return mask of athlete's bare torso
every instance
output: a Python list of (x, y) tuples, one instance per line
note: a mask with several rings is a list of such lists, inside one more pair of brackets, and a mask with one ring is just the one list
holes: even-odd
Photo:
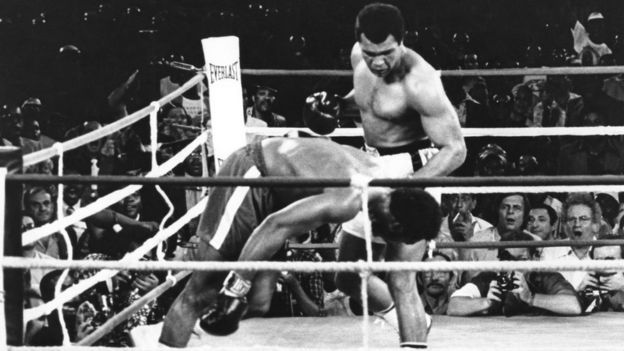
[(354, 47), (353, 58), (357, 63), (354, 68), (354, 95), (355, 101), (360, 111), (366, 141), (368, 145), (376, 147), (394, 147), (403, 146), (425, 138), (426, 136), (421, 123), (420, 115), (413, 106), (413, 99), (418, 97), (410, 96), (410, 91), (406, 85), (417, 83), (419, 73), (432, 68), (421, 57), (410, 49), (406, 49), (402, 59), (400, 71), (390, 77), (380, 77), (373, 74), (361, 58), (361, 53)]
[[(265, 161), (268, 172), (267, 176), (289, 176), (303, 178), (349, 178), (356, 174), (366, 175), (372, 177), (382, 177), (384, 172), (378, 161), (361, 151), (349, 146), (338, 144), (328, 140), (300, 138), (295, 139), (283, 138), (264, 139), (262, 143)], [(275, 188), (274, 193), (281, 202), (289, 203), (298, 199), (323, 192), (324, 188), (314, 188), (298, 187), (296, 188)]]

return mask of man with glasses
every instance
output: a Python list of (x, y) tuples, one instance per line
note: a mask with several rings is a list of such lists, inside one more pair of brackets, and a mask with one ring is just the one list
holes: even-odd
[[(510, 272), (483, 272), (477, 275), (468, 283), (453, 293), (450, 299), (447, 311), (448, 315), (460, 316), (483, 315), (494, 315), (503, 314), (507, 316), (530, 313), (553, 313), (563, 315), (577, 315), (581, 313), (581, 307), (573, 287), (563, 277), (560, 273), (546, 272), (525, 272), (514, 271)], [(520, 261), (534, 259), (536, 251), (531, 248), (508, 248), (498, 250), (498, 256), (500, 260), (509, 260)], [(517, 233), (511, 237), (504, 237), (500, 241), (531, 241), (533, 237), (525, 233)]]
[[(594, 240), (600, 226), (601, 222), (602, 213), (599, 205), (590, 193), (583, 192), (569, 194), (565, 202), (562, 214), (563, 220), (563, 229), (566, 235), (569, 240)], [(573, 261), (574, 262), (586, 260), (591, 260), (590, 252), (591, 245), (579, 247), (561, 247), (543, 248), (541, 260)], [(572, 285), (578, 291), (582, 291), (593, 282), (591, 275), (584, 271), (563, 271), (561, 273)]]

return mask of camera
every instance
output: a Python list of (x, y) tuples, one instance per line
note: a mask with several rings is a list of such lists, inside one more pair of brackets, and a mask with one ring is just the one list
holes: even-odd
[(501, 293), (505, 293), (514, 289), (517, 286), (514, 284), (513, 275), (514, 277), (513, 271), (511, 274), (507, 272), (499, 272), (496, 276), (496, 280), (499, 288), (501, 291)]

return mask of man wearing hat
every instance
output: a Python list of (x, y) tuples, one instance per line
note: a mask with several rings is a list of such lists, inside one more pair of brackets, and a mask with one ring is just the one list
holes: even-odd
[(605, 22), (605, 18), (601, 12), (591, 12), (588, 17), (586, 27), (577, 20), (574, 26), (571, 30), (573, 38), (574, 49), (579, 55), (578, 61), (585, 65), (597, 65), (601, 56), (613, 53), (612, 52), (605, 42), (606, 37)]
[(268, 127), (286, 127), (287, 121), (285, 117), (273, 112), (273, 105), (276, 98), (277, 90), (271, 87), (264, 85), (256, 85), (255, 93), (252, 97), (252, 105), (246, 109), (246, 115), (247, 119), (255, 118), (263, 121), (267, 123)]

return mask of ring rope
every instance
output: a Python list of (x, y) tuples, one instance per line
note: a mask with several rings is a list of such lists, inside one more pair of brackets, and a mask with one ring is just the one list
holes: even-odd
[[(6, 351), (119, 351), (120, 347), (94, 346), (7, 346)], [(288, 351), (297, 350), (290, 347), (269, 346), (255, 345), (245, 347), (244, 350), (249, 351), (272, 351), (279, 350)], [(132, 347), (127, 349), (134, 351), (161, 351), (167, 349), (164, 345), (149, 347)], [(242, 347), (228, 346), (214, 346), (210, 345), (210, 350), (217, 351), (240, 351)], [(192, 347), (185, 347), (184, 350), (201, 351), (205, 351), (207, 346), (194, 346)], [(396, 350), (396, 348), (368, 348), (365, 350), (372, 351), (376, 350), (383, 351)], [(336, 348), (319, 348), (313, 347), (314, 351), (336, 351)], [(364, 348), (359, 347), (355, 348), (347, 348), (342, 350), (347, 350), (362, 351)]]
[[(112, 205), (141, 188), (141, 185), (131, 185), (113, 192), (84, 207), (79, 208), (72, 214), (56, 221), (24, 232), (22, 236), (22, 241), (24, 245), (28, 244), (59, 231), (63, 228), (98, 212)], [(205, 132), (190, 143), (177, 154), (158, 167), (157, 169), (148, 173), (145, 177), (150, 177), (155, 178), (164, 176), (179, 164), (199, 146), (207, 140), (207, 132)]]
[[(5, 235), (5, 216), (6, 212), (5, 210), (6, 204), (5, 195), (0, 202), (0, 224), (0, 258), (5, 254), (5, 245), (4, 241)], [(7, 344), (7, 337), (6, 310), (0, 313), (0, 344), (3, 348)], [(0, 307), (5, 310), (5, 303), (4, 270), (0, 268)], [(6, 178), (8, 170), (6, 167), (0, 167), (0, 194), (6, 194)]]
[[(617, 74), (624, 73), (624, 66), (593, 66), (591, 67), (553, 67), (531, 68), (503, 68), (497, 69), (443, 70), (439, 71), (442, 76), (464, 77), (465, 76), (515, 76), (538, 75), (575, 75), (608, 74)], [(346, 77), (350, 78), (354, 75), (352, 70), (312, 69), (299, 70), (277, 69), (242, 69), (242, 75), (259, 76), (280, 76), (303, 77), (314, 77), (318, 76), (329, 77)]]
[[(180, 271), (184, 270), (201, 271), (227, 271), (231, 270), (250, 271), (271, 271), (278, 272), (285, 271), (308, 272), (353, 272), (357, 273), (363, 271), (381, 272), (398, 271), (451, 271), (455, 270), (490, 271), (516, 270), (523, 271), (561, 271), (624, 270), (624, 260), (586, 260), (577, 262), (559, 261), (490, 261), (414, 262), (373, 262), (369, 263), (364, 261), (354, 262), (291, 262), (269, 261), (164, 261), (128, 261), (123, 259), (119, 261), (99, 261), (77, 260), (71, 262), (51, 259), (29, 259), (11, 256), (5, 257), (0, 261), (0, 265), (6, 268), (53, 268), (125, 270), (150, 271), (155, 270), (162, 271), (171, 270)], [(75, 287), (75, 285), (63, 292), (64, 293)]]
[(123, 310), (113, 316), (104, 323), (98, 327), (95, 331), (79, 341), (76, 345), (81, 346), (86, 346), (91, 345), (110, 332), (116, 327), (123, 322), (149, 302), (157, 298), (180, 281), (191, 273), (190, 271), (184, 271), (178, 273), (170, 279), (167, 280), (141, 297)]
[[(165, 105), (197, 84), (203, 79), (203, 74), (198, 74), (185, 83), (180, 87), (164, 97), (149, 105), (117, 121), (90, 132), (62, 143), (65, 151), (69, 151), (109, 135), (133, 124), (150, 114), (155, 108), (156, 103), (160, 106)], [(27, 167), (38, 163), (58, 155), (57, 151), (52, 147), (38, 151), (23, 156), (23, 166)]]
[[(488, 242), (478, 241), (458, 242), (444, 241), (440, 242), (434, 241), (430, 241), (430, 243), (435, 243), (434, 249), (472, 249), (511, 248), (526, 248), (557, 247), (585, 247), (590, 246), (594, 247), (605, 246), (624, 246), (624, 240), (620, 239), (614, 240), (565, 240), (543, 241), (504, 241)], [(331, 249), (339, 249), (338, 243), (315, 243), (303, 244), (292, 242), (287, 242), (285, 246), (285, 250), (294, 249), (292, 250)]]
[[(65, 215), (65, 211), (63, 210), (64, 200), (64, 185), (59, 183), (57, 201), (56, 205), (57, 219), (63, 218)], [(57, 142), (51, 147), (56, 150), (59, 157), (57, 171), (57, 176), (63, 176), (64, 164), (64, 154), (63, 143)], [(73, 256), (73, 246), (65, 228), (63, 228), (59, 231), (67, 249), (67, 260), (72, 260)], [(59, 318), (59, 322), (62, 336), (62, 345), (70, 345), (70, 341), (69, 332), (64, 318)], [(57, 280), (54, 287), (55, 294), (59, 294), (62, 290), (63, 284), (69, 273), (69, 269), (65, 269)], [(63, 316), (62, 306), (58, 306), (57, 312), (59, 316)]]
[[(593, 127), (519, 127), (497, 128), (462, 128), (461, 130), (464, 137), (534, 137), (557, 136), (591, 136), (595, 135), (614, 136), (624, 135), (624, 126), (595, 126)], [(246, 127), (246, 133), (267, 136), (284, 136), (291, 132), (298, 131), (320, 136), (308, 128), (284, 127)], [(328, 137), (363, 137), (363, 128), (337, 128), (331, 133), (324, 136)]]
[[(186, 213), (164, 230), (157, 233), (152, 237), (148, 239), (138, 248), (132, 252), (127, 254), (120, 261), (95, 261), (81, 260), (69, 261), (49, 260), (52, 261), (59, 261), (56, 264), (63, 262), (66, 266), (56, 268), (95, 269), (102, 267), (89, 267), (89, 263), (115, 262), (119, 267), (101, 271), (89, 278), (81, 281), (60, 293), (55, 299), (42, 305), (28, 309), (24, 311), (24, 320), (28, 321), (50, 313), (60, 305), (65, 303), (88, 289), (97, 283), (112, 277), (120, 270), (126, 270), (134, 264), (138, 262), (149, 262), (138, 260), (155, 247), (162, 241), (175, 234), (192, 219), (200, 215), (205, 208), (207, 201), (207, 197), (205, 197)], [(165, 266), (170, 261), (152, 261)], [(87, 262), (87, 265), (80, 264)]]
[[(366, 175), (356, 173), (351, 178), (351, 186), (360, 192), (363, 219), (366, 253), (366, 262), (373, 262), (372, 237), (372, 224), (368, 215), (369, 211), (368, 202), (369, 204), (369, 195), (368, 191), (370, 182), (373, 178)], [(370, 274), (368, 271), (361, 271), (360, 274), (361, 284), (360, 288), (361, 292), (361, 300), (363, 309), (362, 330), (362, 342), (365, 349), (369, 348), (369, 342), (370, 338), (369, 333), (369, 314), (368, 291), (367, 284)]]
[[(347, 178), (277, 177), (273, 176), (257, 178), (249, 178), (220, 176), (208, 178), (192, 177), (164, 177), (166, 178), (104, 175), (96, 176), (67, 175), (62, 177), (34, 174), (7, 174), (6, 182), (42, 184), (64, 183), (81, 184), (132, 184), (149, 185), (162, 184), (184, 186), (238, 186), (261, 187), (347, 187), (351, 186), (351, 179)], [(624, 184), (624, 175), (573, 175), (571, 176), (503, 176), (481, 177), (420, 177), (398, 178), (373, 178), (369, 186), (389, 187), (445, 187), (450, 188), (459, 186), (463, 187), (484, 188), (496, 186), (503, 187), (511, 187), (520, 186), (527, 187), (546, 186), (550, 188), (556, 186), (563, 186), (567, 188), (571, 186), (620, 186), (617, 184)], [(169, 160), (161, 165), (161, 168), (168, 164)], [(195, 146), (196, 139), (191, 146)]]

